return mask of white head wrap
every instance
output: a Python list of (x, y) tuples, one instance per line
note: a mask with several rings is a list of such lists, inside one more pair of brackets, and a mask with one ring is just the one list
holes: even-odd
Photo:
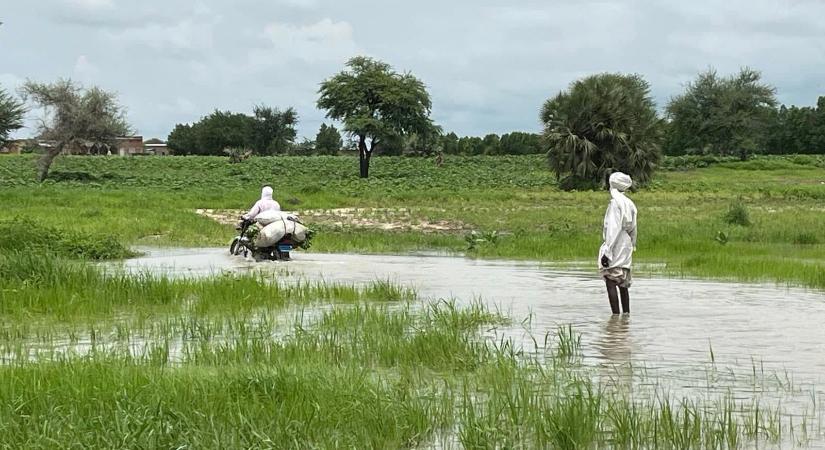
[(272, 200), (273, 194), (273, 189), (269, 186), (264, 186), (262, 190), (261, 199), (264, 200)]
[(611, 189), (615, 189), (620, 192), (624, 192), (632, 186), (632, 179), (628, 175), (621, 172), (616, 172), (609, 176), (609, 184)]

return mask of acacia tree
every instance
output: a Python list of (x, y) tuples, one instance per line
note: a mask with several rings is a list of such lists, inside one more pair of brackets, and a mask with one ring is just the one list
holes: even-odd
[(602, 183), (606, 174), (614, 170), (623, 171), (642, 183), (649, 181), (660, 158), (661, 122), (657, 115), (649, 90), (649, 84), (638, 75), (611, 74), (606, 73), (587, 77), (572, 83), (569, 89), (546, 102), (541, 110), (541, 119), (545, 127), (544, 136), (549, 147), (548, 156), (551, 165), (560, 180), (564, 177), (562, 184), (563, 188), (596, 187)]
[(700, 73), (695, 80), (687, 85), (685, 93), (672, 99), (668, 105), (667, 112), (670, 120), (667, 147), (670, 154), (678, 154), (687, 152), (710, 153), (721, 155), (737, 154), (744, 160), (751, 154), (765, 148), (768, 136), (766, 131), (775, 113), (776, 100), (774, 87), (761, 82), (761, 74), (753, 69), (743, 68), (738, 74), (721, 78), (713, 69)]
[(345, 70), (322, 82), (319, 91), (318, 108), (327, 110), (327, 117), (344, 122), (344, 131), (357, 139), (360, 167), (360, 176), (366, 179), (369, 175), (369, 162), (374, 150), (384, 140), (413, 133), (429, 133), (434, 126), (429, 116), (431, 111), (431, 100), (423, 82), (408, 73), (398, 74), (388, 64), (367, 57), (359, 56), (349, 60)]
[(115, 137), (128, 134), (132, 131), (126, 120), (124, 108), (117, 101), (116, 94), (101, 89), (95, 86), (86, 89), (70, 80), (60, 80), (51, 84), (28, 81), (24, 84), (22, 91), (25, 99), (44, 109), (46, 113), (39, 126), (39, 138), (57, 142), (45, 152), (38, 162), (38, 180), (43, 181), (48, 175), (49, 169), (53, 161), (63, 150), (66, 146), (89, 141), (97, 143), (113, 143)]
[(25, 113), (24, 105), (0, 87), (0, 148), (4, 145), (8, 138), (10, 132), (22, 128), (23, 124), (23, 117)]

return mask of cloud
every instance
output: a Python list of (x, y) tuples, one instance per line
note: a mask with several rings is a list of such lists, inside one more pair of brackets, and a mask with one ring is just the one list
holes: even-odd
[(92, 82), (96, 80), (100, 74), (100, 70), (96, 65), (92, 63), (86, 55), (80, 55), (77, 59), (75, 63), (73, 72), (76, 78), (84, 82)]
[(825, 2), (819, 0), (749, 0), (670, 2), (651, 0), (523, 0), (516, 3), (503, 0), (420, 0), (416, 2), (394, 2), (314, 0), (223, 0), (37, 0), (4, 3), (0, 41), (4, 58), (0, 82), (9, 89), (27, 78), (48, 81), (70, 76), (120, 93), (133, 125), (149, 136), (165, 136), (176, 123), (194, 120), (216, 108), (248, 112), (255, 103), (297, 108), (300, 115), (299, 134), (312, 137), (325, 113), (316, 109), (318, 82), (341, 70), (347, 58), (361, 53), (382, 59), (401, 71), (410, 71), (427, 84), (433, 100), (433, 117), (448, 131), (476, 135), (520, 129), (538, 130), (537, 114), (542, 102), (581, 76), (604, 71), (639, 73), (649, 81), (660, 108), (700, 71), (712, 66), (727, 75), (745, 64), (763, 71), (765, 81), (776, 85), (781, 103), (812, 105), (825, 88)]
[(262, 34), (271, 44), (271, 48), (278, 56), (301, 59), (308, 62), (338, 60), (352, 55), (358, 51), (353, 35), (353, 28), (348, 22), (336, 22), (329, 18), (325, 18), (315, 23), (307, 25), (297, 25), (278, 23), (271, 23), (266, 25)]
[(109, 9), (113, 9), (115, 6), (114, 0), (64, 0), (70, 6), (80, 8), (89, 11), (105, 10)]

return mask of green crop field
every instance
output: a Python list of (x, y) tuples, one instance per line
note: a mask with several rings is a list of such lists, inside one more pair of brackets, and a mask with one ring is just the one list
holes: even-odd
[[(225, 245), (232, 236), (232, 228), (195, 213), (199, 209), (242, 211), (257, 199), (260, 185), (271, 182), (284, 209), (307, 211), (353, 208), (376, 226), (365, 226), (357, 220), (341, 221), (332, 216), (313, 223), (312, 215), (303, 218), (319, 231), (313, 243), (313, 252), (398, 252), (436, 250), (466, 254), (471, 257), (526, 259), (545, 261), (579, 261), (589, 265), (600, 244), (602, 215), (608, 199), (606, 192), (562, 192), (541, 156), (448, 157), (441, 168), (428, 159), (396, 157), (376, 158), (370, 180), (357, 178), (357, 161), (351, 157), (295, 157), (253, 158), (240, 164), (229, 164), (225, 158), (211, 157), (135, 158), (59, 157), (47, 183), (34, 183), (34, 157), (0, 157), (0, 219), (28, 219), (57, 228), (112, 236), (129, 244), (199, 246)], [(640, 269), (673, 275), (761, 281), (825, 287), (825, 205), (825, 158), (809, 156), (760, 157), (746, 162), (685, 157), (668, 159), (652, 183), (632, 195), (640, 210), (640, 237), (636, 260)], [(729, 217), (731, 208), (746, 216), (748, 224)], [(423, 222), (445, 226), (422, 231), (415, 226)], [(477, 242), (468, 236), (474, 231), (483, 239)]]

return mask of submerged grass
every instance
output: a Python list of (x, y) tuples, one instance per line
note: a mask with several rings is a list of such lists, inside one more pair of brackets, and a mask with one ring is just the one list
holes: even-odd
[(384, 301), (400, 301), (415, 298), (414, 290), (379, 280), (363, 286), (311, 281), (283, 282), (273, 274), (256, 273), (223, 275), (218, 277), (192, 279), (168, 277), (146, 273), (136, 275), (122, 272), (104, 273), (99, 269), (84, 263), (30, 252), (0, 254), (0, 313), (6, 317), (29, 318), (40, 316), (70, 320), (81, 318), (108, 317), (116, 314), (136, 312), (169, 313), (184, 311), (194, 314), (253, 308), (279, 308), (289, 305), (345, 302), (350, 303), (367, 300)]
[[(112, 448), (418, 448), (432, 446), (471, 448), (741, 448), (764, 442), (802, 441), (814, 419), (804, 418), (802, 435), (777, 408), (733, 399), (732, 395), (699, 395), (695, 398), (670, 398), (651, 378), (629, 390), (599, 382), (581, 362), (581, 336), (571, 327), (562, 327), (541, 348), (525, 349), (506, 339), (491, 343), (485, 329), (511, 324), (508, 318), (477, 302), (462, 307), (451, 301), (417, 302), (414, 292), (383, 281), (364, 287), (301, 283), (286, 285), (255, 276), (184, 280), (105, 274), (93, 266), (56, 259), (38, 269), (30, 266), (4, 281), (0, 343), (0, 430), (3, 446), (11, 448), (95, 447)], [(73, 303), (75, 311), (32, 296), (52, 283), (73, 292), (96, 291), (101, 297)], [(18, 265), (19, 255), (5, 257), (9, 267)], [(116, 313), (91, 314), (95, 308)], [(725, 380), (713, 377), (716, 389)], [(754, 366), (753, 380), (762, 377)]]

